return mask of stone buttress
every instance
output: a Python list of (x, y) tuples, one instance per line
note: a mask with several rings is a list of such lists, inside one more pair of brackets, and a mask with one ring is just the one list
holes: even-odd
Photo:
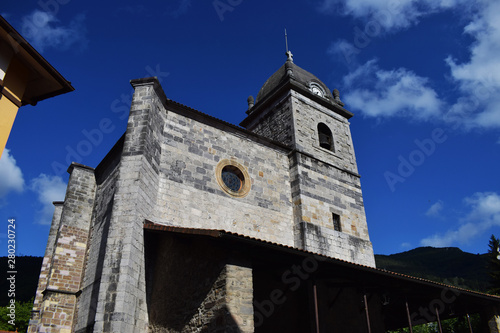
[(101, 259), (100, 274), (95, 274), (96, 266), (89, 268), (87, 274), (91, 277), (95, 276), (94, 281), (89, 281), (89, 285), (94, 284), (95, 293), (93, 303), (95, 307), (94, 313), (79, 320), (76, 331), (83, 331), (91, 329), (95, 332), (145, 332), (147, 328), (147, 309), (145, 293), (144, 250), (143, 225), (145, 218), (154, 214), (158, 183), (158, 168), (160, 153), (160, 140), (166, 113), (163, 107), (165, 97), (157, 80), (146, 79), (130, 81), (135, 90), (133, 98), (126, 132), (123, 139), (123, 145), (115, 173), (116, 178), (113, 192), (103, 197), (110, 207), (104, 216), (98, 217), (94, 223), (106, 223), (105, 230), (106, 239), (100, 244), (101, 251), (93, 256)]
[(75, 321), (75, 311), (84, 271), (84, 260), (86, 256), (88, 238), (96, 187), (93, 169), (79, 164), (73, 163), (68, 170), (70, 175), (64, 203), (57, 203), (50, 231), (48, 244), (41, 271), (34, 307), (34, 312), (28, 332), (54, 332), (67, 333), (72, 332)]

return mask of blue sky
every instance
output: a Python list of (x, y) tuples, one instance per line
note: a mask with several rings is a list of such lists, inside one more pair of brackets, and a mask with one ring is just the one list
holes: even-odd
[(58, 0), (23, 1), (3, 0), (0, 12), (27, 40), (74, 85), (74, 92), (21, 108), (0, 163), (0, 220), (5, 228), (0, 231), (0, 254), (6, 255), (7, 219), (16, 218), (18, 255), (43, 255), (53, 210), (52, 201), (63, 200), (68, 176), (66, 169), (72, 161), (95, 167), (125, 130), (132, 91), (129, 79), (157, 76), (169, 98), (236, 125), (244, 118), (249, 94), (255, 96), (266, 79), (285, 62), (284, 27), (296, 64), (316, 75), (332, 89), (339, 89), (341, 99), (355, 116), (350, 121), (361, 179), (369, 230), (376, 254), (390, 254), (421, 246), (456, 246), (468, 252), (485, 253), (490, 234), (500, 235), (500, 61), (500, 1), (432, 0), (337, 0), (291, 1), (233, 0), (199, 1), (185, 0), (136, 2), (132, 1), (109, 2)]

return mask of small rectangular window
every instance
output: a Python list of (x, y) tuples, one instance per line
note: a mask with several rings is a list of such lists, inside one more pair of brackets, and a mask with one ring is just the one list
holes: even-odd
[(332, 213), (332, 218), (333, 222), (334, 230), (338, 231), (342, 231), (341, 230), (340, 216), (334, 213)]

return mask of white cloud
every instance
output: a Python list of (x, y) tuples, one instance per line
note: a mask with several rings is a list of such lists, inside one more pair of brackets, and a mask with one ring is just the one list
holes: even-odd
[(22, 28), (21, 33), (39, 52), (43, 52), (46, 48), (57, 48), (63, 50), (67, 50), (68, 48), (77, 46), (81, 49), (86, 47), (87, 41), (85, 36), (86, 32), (84, 23), (85, 19), (85, 15), (81, 14), (77, 16), (66, 26), (59, 24), (59, 21), (52, 13), (39, 10), (35, 10), (31, 14), (24, 17), (22, 21)]
[(443, 247), (449, 247), (454, 245), (458, 245), (467, 244), (469, 240), (475, 237), (484, 230), (479, 230), (477, 226), (473, 223), (465, 223), (455, 230), (451, 230), (447, 231), (444, 235), (439, 234), (435, 234), (424, 239), (420, 242), (422, 246)]
[[(470, 56), (468, 60), (460, 62), (450, 55), (443, 60), (451, 83), (455, 85), (459, 97), (454, 101), (440, 102), (434, 89), (430, 88), (427, 78), (422, 78), (405, 69), (394, 70), (390, 72), (393, 78), (405, 76), (410, 84), (421, 88), (413, 92), (407, 90), (403, 79), (399, 84), (393, 84), (382, 92), (375, 92), (369, 87), (355, 91), (351, 104), (358, 108), (364, 108), (366, 114), (376, 116), (383, 115), (388, 116), (398, 113), (397, 107), (407, 108), (406, 113), (412, 113), (412, 108), (404, 102), (405, 97), (426, 107), (422, 109), (430, 112), (421, 114), (420, 118), (425, 119), (431, 114), (435, 115), (438, 109), (445, 113), (441, 114), (442, 119), (452, 127), (466, 129), (479, 128), (500, 129), (500, 56), (500, 1), (484, 1), (471, 2), (463, 0), (399, 0), (395, 1), (375, 0), (321, 0), (320, 9), (325, 12), (334, 11), (364, 21), (365, 25), (355, 26), (352, 41), (342, 39), (332, 43), (328, 53), (337, 56), (342, 56), (348, 64), (356, 60), (358, 54), (379, 35), (388, 32), (395, 32), (417, 24), (422, 17), (437, 13), (452, 10), (466, 22), (463, 33), (474, 39), (469, 48)], [(378, 111), (372, 101), (383, 103)], [(432, 108), (432, 102), (439, 102), (436, 106)], [(376, 76), (381, 73), (377, 68)], [(416, 105), (415, 111), (421, 112)], [(378, 82), (384, 82), (381, 76)]]
[(418, 23), (420, 18), (437, 12), (454, 8), (460, 5), (460, 9), (464, 9), (468, 4), (466, 0), (443, 0), (439, 1), (433, 0), (400, 0), (396, 1), (376, 0), (322, 0), (318, 9), (322, 12), (335, 12), (345, 16), (349, 16), (371, 22), (379, 26), (387, 31), (393, 31), (407, 28)]
[(489, 222), (488, 226), (500, 225), (500, 195), (496, 193), (492, 192), (479, 192), (470, 197), (464, 199), (466, 204), (472, 207), (471, 212), (467, 215), (466, 220), (475, 221), (479, 220)]
[(383, 70), (378, 67), (376, 60), (371, 60), (359, 67), (353, 72), (344, 77), (345, 91), (349, 91), (342, 98), (349, 108), (357, 110), (368, 116), (374, 117), (381, 116), (391, 117), (392, 116), (406, 116), (415, 119), (426, 120), (434, 117), (440, 115), (443, 104), (438, 97), (437, 93), (428, 85), (428, 79), (417, 75), (413, 72), (404, 68), (400, 68), (391, 70)]
[(500, 226), (500, 195), (493, 192), (485, 192), (483, 193), (476, 193), (471, 197), (464, 199), (465, 204), (470, 207), (470, 211), (465, 218), (461, 219), (461, 224), (454, 229), (449, 230), (443, 234), (435, 234), (426, 238), (421, 240), (421, 245), (425, 246), (444, 247), (455, 245), (461, 245), (469, 243), (472, 239), (484, 233), (491, 228), (495, 226)]
[(25, 182), (23, 176), (21, 169), (17, 166), (16, 161), (10, 153), (10, 149), (4, 149), (3, 153), (0, 159), (0, 199), (5, 197), (9, 192), (14, 191), (19, 193), (23, 191)]
[(36, 222), (37, 223), (46, 225), (51, 223), (53, 212), (54, 210), (53, 201), (60, 201), (64, 200), (66, 189), (66, 185), (60, 176), (49, 176), (41, 173), (39, 176), (31, 181), (30, 188), (33, 191), (37, 194), (39, 203), (42, 205), (42, 209), (38, 211)]
[(442, 201), (440, 200), (439, 200), (430, 207), (425, 214), (426, 216), (431, 217), (439, 217), (444, 205)]
[(411, 243), (407, 242), (404, 242), (401, 244), (401, 248), (406, 249), (412, 248), (411, 247)]
[(464, 33), (474, 37), (475, 41), (470, 47), (470, 58), (468, 62), (459, 63), (450, 56), (445, 60), (450, 69), (452, 78), (461, 90), (462, 95), (452, 107), (449, 113), (449, 119), (460, 121), (463, 126), (470, 127), (500, 128), (500, 59), (498, 55), (500, 51), (500, 1), (484, 1), (484, 5), (464, 29)]

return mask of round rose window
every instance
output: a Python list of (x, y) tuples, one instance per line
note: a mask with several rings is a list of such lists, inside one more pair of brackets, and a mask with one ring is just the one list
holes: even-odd
[(243, 181), (241, 173), (237, 168), (230, 166), (225, 166), (222, 171), (221, 176), (222, 179), (224, 183), (231, 191), (238, 192), (242, 187)]
[(219, 162), (216, 168), (216, 178), (218, 183), (225, 192), (230, 195), (234, 197), (243, 197), (247, 195), (251, 187), (251, 183), (249, 175), (245, 167), (233, 160), (225, 159)]

